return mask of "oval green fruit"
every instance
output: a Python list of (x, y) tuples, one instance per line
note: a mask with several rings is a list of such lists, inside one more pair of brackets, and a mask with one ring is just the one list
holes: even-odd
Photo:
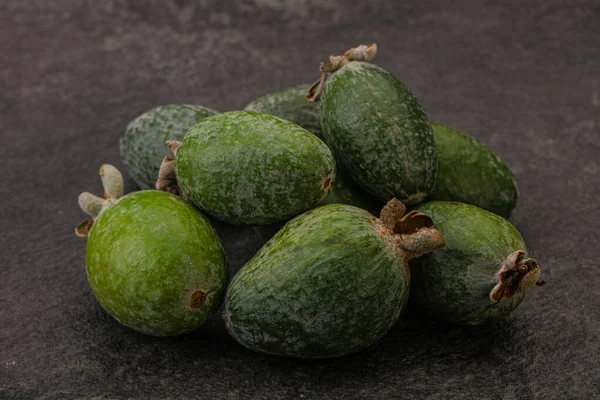
[(437, 159), (433, 132), (425, 111), (413, 93), (401, 82), (388, 72), (367, 62), (353, 61), (352, 50), (341, 58), (332, 57), (333, 61), (324, 67), (325, 77), (321, 98), (321, 121), (325, 140), (332, 149), (340, 168), (348, 172), (357, 183), (384, 202), (395, 197), (408, 204), (417, 204), (434, 188), (437, 170)]
[[(311, 102), (307, 101), (306, 97), (311, 85), (306, 84), (291, 87), (257, 98), (246, 106), (245, 110), (264, 112), (293, 122), (305, 128), (322, 139), (319, 107), (320, 103)], [(329, 194), (320, 204), (348, 204), (374, 212), (379, 212), (383, 204), (366, 192), (350, 178), (348, 174), (344, 174), (338, 169)]]
[[(115, 196), (115, 185), (109, 182), (105, 187), (108, 195), (104, 200), (85, 192), (80, 197), (80, 203), (85, 211), (90, 213), (95, 219), (82, 224), (78, 229), (79, 234), (88, 233), (86, 252), (86, 268), (89, 283), (95, 296), (106, 311), (119, 322), (137, 331), (154, 336), (164, 336), (177, 335), (198, 328), (216, 311), (222, 302), (228, 276), (225, 254), (219, 238), (207, 219), (193, 206), (179, 197), (169, 193), (156, 191), (138, 191), (119, 198), (118, 189)], [(118, 181), (120, 175), (113, 167), (104, 165), (101, 171), (102, 176), (111, 175)]]
[(293, 122), (301, 126), (321, 138), (322, 136), (318, 104), (306, 101), (306, 95), (311, 85), (298, 85), (267, 94), (254, 100), (245, 107), (245, 110), (262, 112), (276, 116)]
[(340, 356), (361, 350), (385, 334), (396, 321), (403, 310), (408, 299), (410, 284), (410, 273), (407, 262), (411, 258), (443, 246), (443, 240), (426, 215), (414, 211), (402, 217), (406, 208), (394, 198), (383, 210), (381, 220), (366, 211), (352, 206), (335, 204), (319, 207), (301, 215), (286, 224), (233, 278), (226, 296), (224, 317), (229, 333), (240, 343), (250, 349), (271, 354), (300, 358), (324, 358)]
[(169, 150), (165, 144), (167, 139), (182, 140), (188, 130), (201, 120), (218, 112), (202, 106), (177, 104), (169, 104), (156, 107), (139, 116), (129, 123), (125, 132), (120, 141), (120, 151), (123, 162), (126, 166), (129, 174), (142, 189), (149, 189), (154, 187), (161, 163), (165, 155), (169, 154)]
[[(176, 151), (175, 162), (177, 181), (182, 192), (198, 207), (217, 218), (235, 224), (262, 225), (284, 220), (313, 207), (328, 195), (335, 171), (335, 162), (329, 148), (313, 134), (291, 122), (268, 114), (250, 111), (234, 111), (220, 114), (204, 119), (189, 131)], [(170, 182), (163, 184), (159, 181), (156, 188), (168, 186)], [(169, 160), (165, 160), (166, 170)]]
[(435, 137), (438, 161), (438, 174), (435, 187), (428, 197), (429, 200), (454, 201), (471, 204), (507, 218), (516, 205), (518, 197), (518, 189), (514, 176), (507, 166), (492, 150), (476, 139), (452, 127), (433, 122), (432, 125)]
[(528, 290), (535, 284), (539, 284), (540, 268), (534, 259), (526, 258), (526, 246), (521, 236), (515, 227), (502, 217), (472, 205), (452, 202), (428, 202), (417, 207), (418, 211), (429, 214), (447, 242), (445, 248), (411, 261), (411, 270), (413, 279), (410, 301), (411, 310), (455, 324), (476, 325), (495, 320), (504, 319), (519, 306)]
[[(280, 117), (295, 123), (310, 131), (322, 139), (319, 107), (320, 103), (310, 102), (305, 97), (312, 85), (306, 84), (291, 87), (257, 98), (246, 106), (246, 110), (262, 112)], [(329, 194), (320, 204), (348, 204), (374, 212), (378, 212), (383, 205), (353, 181), (348, 175), (343, 173), (338, 169)]]
[[(246, 106), (245, 110), (264, 112), (293, 122), (305, 128), (322, 139), (319, 107), (320, 103), (311, 102), (307, 101), (306, 97), (311, 85), (306, 84), (291, 87), (257, 98)], [(329, 195), (319, 204), (347, 204), (378, 213), (383, 204), (368, 193), (352, 180), (347, 174), (343, 174), (338, 167)]]

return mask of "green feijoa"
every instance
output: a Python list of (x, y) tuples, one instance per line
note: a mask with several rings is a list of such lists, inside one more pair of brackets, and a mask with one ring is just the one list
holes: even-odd
[(176, 155), (175, 160), (165, 160), (157, 182), (157, 188), (173, 187), (175, 175), (180, 190), (197, 206), (220, 220), (236, 224), (262, 225), (284, 220), (313, 207), (328, 195), (335, 170), (335, 162), (329, 148), (313, 134), (294, 123), (268, 114), (250, 111), (232, 111), (206, 118), (191, 129), (181, 143), (170, 143)]
[[(344, 204), (356, 206), (377, 215), (381, 209), (383, 205), (380, 201), (372, 196), (354, 182), (345, 174), (338, 170), (336, 173), (335, 179), (332, 183), (329, 195), (319, 203), (319, 205), (334, 204)], [(265, 242), (269, 239), (280, 229), (285, 225), (285, 222), (266, 225), (257, 226), (253, 227), (259, 239)]]
[(226, 294), (224, 317), (228, 331), (238, 342), (250, 349), (271, 354), (300, 358), (324, 358), (342, 356), (365, 348), (384, 335), (397, 320), (408, 300), (410, 283), (409, 259), (443, 246), (443, 240), (427, 215), (414, 211), (404, 215), (405, 206), (394, 198), (383, 209), (381, 218), (377, 218), (366, 211), (349, 205), (334, 204), (322, 206), (307, 212), (288, 222), (233, 278)]
[(431, 316), (454, 324), (475, 325), (494, 320), (504, 319), (519, 306), (528, 290), (535, 284), (539, 285), (540, 268), (534, 259), (526, 257), (527, 252), (525, 244), (517, 229), (504, 218), (475, 206), (461, 203), (436, 201), (425, 203), (417, 207), (417, 211), (429, 214), (446, 241), (446, 248), (411, 261), (412, 283), (410, 306), (415, 312)]
[(80, 195), (79, 202), (83, 210), (95, 219), (82, 222), (76, 230), (77, 234), (88, 238), (86, 249), (86, 268), (89, 283), (95, 296), (106, 311), (119, 322), (137, 331), (154, 336), (167, 336), (185, 333), (201, 326), (219, 307), (223, 298), (228, 276), (225, 255), (219, 238), (206, 218), (193, 206), (179, 197), (169, 193), (152, 190), (134, 192), (123, 197), (123, 180), (119, 172), (111, 165), (105, 165), (100, 169), (105, 191), (105, 198), (100, 198), (86, 192)]
[(313, 101), (321, 99), (321, 121), (324, 138), (334, 153), (340, 169), (346, 170), (356, 182), (383, 201), (395, 197), (408, 204), (417, 204), (434, 188), (437, 170), (437, 159), (433, 132), (425, 111), (413, 93), (401, 82), (388, 72), (377, 66), (364, 62), (373, 58), (376, 46), (360, 46), (322, 64), (322, 78), (307, 97)]
[(306, 101), (306, 94), (311, 85), (298, 85), (275, 92), (267, 94), (254, 100), (245, 107), (246, 110), (262, 112), (276, 116), (293, 122), (308, 130), (319, 137), (322, 137), (318, 105), (319, 104)]
[(214, 110), (201, 106), (177, 104), (169, 104), (156, 107), (142, 114), (129, 123), (123, 136), (120, 141), (120, 151), (123, 162), (126, 166), (129, 174), (136, 182), (140, 188), (147, 189), (154, 188), (160, 165), (162, 160), (170, 152), (165, 144), (168, 139), (177, 140), (182, 140), (189, 129), (202, 119), (218, 113)]
[[(320, 103), (310, 102), (305, 98), (311, 84), (304, 84), (291, 87), (265, 95), (254, 100), (245, 107), (246, 110), (264, 112), (296, 123), (321, 138), (321, 130), (319, 108)], [(320, 204), (347, 204), (356, 206), (372, 212), (379, 212), (383, 204), (368, 193), (358, 185), (348, 176), (338, 169), (329, 194)]]
[(435, 137), (438, 161), (438, 177), (434, 188), (427, 198), (431, 200), (454, 201), (472, 204), (507, 218), (516, 205), (518, 197), (518, 189), (514, 176), (507, 166), (492, 150), (476, 139), (460, 131), (449, 126), (433, 122), (432, 125)]

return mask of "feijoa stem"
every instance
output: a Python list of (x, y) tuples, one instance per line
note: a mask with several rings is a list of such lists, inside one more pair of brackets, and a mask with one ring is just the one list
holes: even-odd
[(326, 81), (328, 76), (347, 64), (352, 61), (370, 61), (375, 57), (377, 50), (376, 42), (370, 45), (360, 45), (354, 48), (348, 50), (342, 54), (337, 56), (330, 56), (329, 60), (324, 61), (320, 64), (321, 76), (311, 87), (306, 97), (307, 102), (315, 102), (319, 100), (324, 90)]
[(406, 206), (399, 200), (393, 197), (383, 208), (380, 215), (379, 222), (383, 228), (383, 233), (387, 233), (391, 234), (397, 244), (406, 255), (408, 259), (418, 257), (422, 255), (445, 246), (445, 241), (441, 234), (434, 226), (432, 218), (427, 215), (414, 210), (406, 214)]
[(75, 229), (76, 235), (80, 237), (87, 237), (92, 226), (94, 219), (96, 218), (109, 207), (124, 195), (124, 184), (122, 175), (116, 167), (108, 164), (101, 165), (99, 172), (104, 190), (104, 197), (102, 198), (88, 192), (82, 192), (77, 200), (81, 209), (92, 218), (82, 221)]
[(502, 300), (510, 298), (519, 293), (524, 293), (535, 285), (540, 286), (546, 282), (539, 280), (541, 270), (536, 260), (532, 258), (525, 259), (525, 250), (518, 250), (507, 257), (499, 271), (495, 274), (498, 282), (494, 288), (490, 291), (490, 299), (496, 303)]
[(160, 166), (157, 180), (155, 186), (157, 190), (165, 190), (171, 193), (184, 197), (177, 183), (176, 168), (176, 163), (175, 159), (177, 151), (181, 144), (181, 142), (174, 140), (169, 140), (165, 142), (175, 157), (165, 156)]

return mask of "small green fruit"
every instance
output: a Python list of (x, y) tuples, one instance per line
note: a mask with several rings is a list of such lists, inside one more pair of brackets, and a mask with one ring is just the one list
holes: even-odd
[(123, 162), (126, 166), (129, 174), (142, 189), (149, 189), (154, 187), (162, 159), (170, 152), (164, 142), (169, 139), (182, 140), (188, 130), (201, 120), (218, 112), (202, 106), (175, 104), (156, 107), (139, 116), (129, 123), (120, 143), (120, 151)]
[[(319, 107), (321, 103), (307, 101), (306, 95), (312, 85), (298, 85), (265, 95), (256, 99), (247, 105), (245, 109), (267, 113), (293, 122), (305, 128), (322, 139)], [(343, 172), (338, 168), (336, 175), (329, 194), (320, 204), (348, 204), (374, 212), (379, 212), (383, 204), (368, 193), (352, 180), (348, 174)]]
[(429, 214), (446, 241), (446, 248), (411, 261), (411, 270), (413, 279), (410, 302), (411, 308), (420, 313), (455, 324), (476, 325), (495, 320), (504, 319), (519, 306), (528, 290), (535, 284), (539, 285), (540, 267), (534, 259), (526, 257), (525, 243), (516, 228), (506, 220), (490, 212), (471, 205), (449, 202), (428, 202), (417, 207), (418, 211)]
[(340, 168), (347, 172), (354, 181), (384, 202), (395, 197), (408, 204), (417, 204), (434, 188), (437, 170), (437, 160), (433, 132), (424, 109), (411, 91), (387, 71), (366, 62), (374, 57), (376, 46), (355, 48), (322, 64), (322, 78), (308, 97), (312, 102), (321, 98), (321, 121), (325, 140), (332, 150)]
[(298, 85), (265, 95), (254, 100), (245, 107), (245, 110), (263, 112), (269, 114), (288, 120), (297, 124), (311, 132), (322, 139), (318, 104), (308, 102), (305, 97), (311, 85)]
[(226, 296), (224, 317), (229, 333), (240, 343), (250, 349), (267, 353), (299, 358), (323, 358), (340, 356), (361, 350), (385, 334), (397, 320), (408, 300), (410, 282), (409, 259), (443, 246), (443, 240), (428, 216), (414, 211), (403, 216), (406, 207), (394, 198), (384, 208), (379, 219), (364, 210), (352, 206), (336, 204), (319, 207), (301, 215), (286, 224), (233, 278)]
[(460, 131), (448, 126), (434, 122), (432, 125), (435, 137), (438, 160), (438, 174), (436, 184), (428, 199), (433, 200), (455, 201), (474, 205), (507, 218), (516, 205), (518, 197), (518, 188), (513, 174), (504, 162), (498, 158), (492, 150), (476, 139)]
[(79, 200), (81, 207), (95, 219), (82, 222), (76, 231), (79, 236), (88, 236), (86, 251), (86, 268), (89, 283), (95, 296), (106, 311), (119, 322), (137, 331), (156, 336), (177, 335), (198, 328), (216, 311), (222, 301), (228, 277), (225, 255), (219, 239), (208, 220), (186, 201), (172, 194), (158, 191), (138, 191), (122, 197), (123, 191), (122, 175), (111, 165), (104, 165), (101, 170), (106, 196), (104, 200), (89, 193), (83, 193)]
[(261, 225), (282, 221), (313, 207), (328, 195), (335, 173), (335, 162), (329, 148), (313, 134), (291, 122), (268, 114), (250, 111), (234, 111), (220, 114), (204, 119), (189, 131), (182, 143), (171, 143), (176, 159), (165, 158), (157, 183), (157, 189), (170, 188), (176, 182), (184, 195), (198, 207), (217, 218), (235, 224)]

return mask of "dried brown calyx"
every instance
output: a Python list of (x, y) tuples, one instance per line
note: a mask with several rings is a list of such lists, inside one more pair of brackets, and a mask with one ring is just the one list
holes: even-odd
[(524, 293), (535, 285), (542, 286), (545, 282), (539, 280), (541, 270), (536, 260), (532, 258), (525, 259), (525, 251), (519, 250), (508, 256), (503, 265), (496, 275), (498, 282), (490, 293), (490, 299), (494, 302), (498, 302), (502, 300), (510, 298), (519, 293)]
[(158, 177), (155, 186), (157, 190), (165, 191), (184, 197), (177, 183), (176, 170), (176, 164), (175, 159), (177, 151), (181, 144), (181, 142), (174, 140), (169, 140), (165, 142), (175, 157), (165, 156), (159, 169)]
[(440, 233), (435, 227), (431, 217), (415, 210), (406, 213), (406, 206), (399, 200), (392, 198), (383, 208), (379, 219), (379, 223), (382, 229), (381, 233), (387, 235), (391, 235), (394, 241), (407, 256), (408, 259), (418, 257), (431, 251), (445, 247), (445, 241)]
[(203, 290), (199, 289), (195, 291), (191, 294), (189, 306), (192, 309), (197, 309), (201, 307), (206, 301), (207, 297), (207, 295)]
[(354, 48), (348, 50), (342, 54), (337, 56), (330, 56), (329, 60), (324, 61), (320, 63), (321, 77), (311, 87), (306, 97), (307, 102), (315, 102), (319, 100), (324, 90), (326, 81), (329, 75), (346, 65), (352, 61), (370, 61), (375, 57), (377, 50), (376, 42), (370, 45), (360, 45)]
[(104, 190), (104, 196), (100, 197), (88, 192), (81, 193), (78, 199), (78, 202), (81, 209), (92, 218), (82, 221), (75, 229), (76, 235), (80, 237), (87, 237), (94, 221), (99, 215), (124, 195), (124, 184), (122, 175), (118, 169), (113, 166), (108, 164), (104, 164), (100, 168), (99, 172)]

